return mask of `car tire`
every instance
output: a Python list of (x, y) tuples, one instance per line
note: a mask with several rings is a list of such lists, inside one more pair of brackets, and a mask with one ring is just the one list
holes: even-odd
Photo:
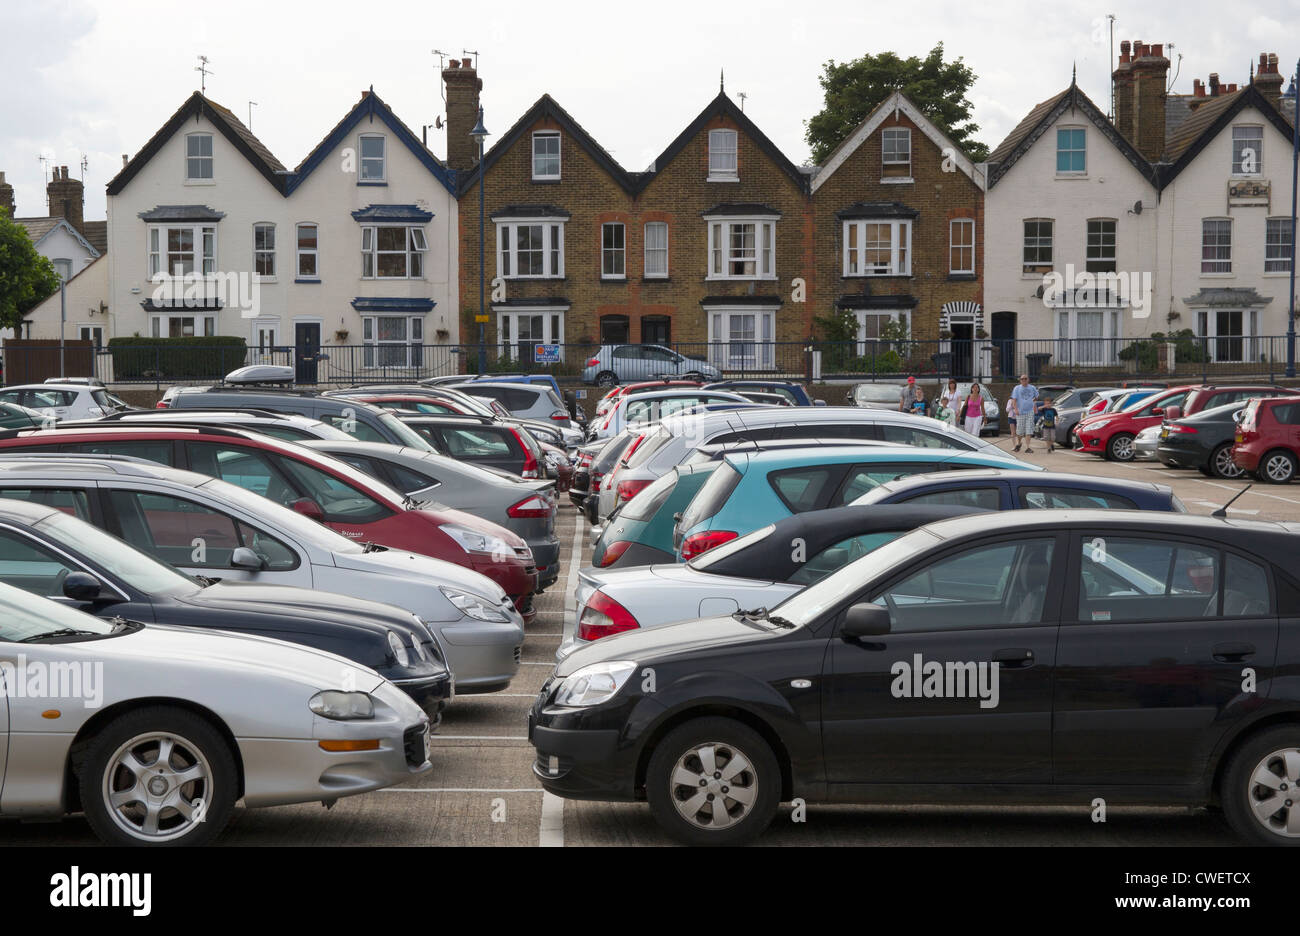
[[(654, 817), (672, 838), (687, 845), (730, 846), (750, 842), (768, 828), (781, 800), (782, 776), (778, 762), (767, 742), (755, 730), (730, 718), (704, 717), (681, 724), (659, 741), (649, 762), (646, 777), (647, 798)], [(727, 821), (713, 826), (714, 803), (723, 802)], [(726, 776), (729, 767), (739, 758), (744, 762), (738, 775)], [(687, 795), (687, 791), (706, 787), (711, 783), (720, 789)], [(698, 776), (689, 786), (682, 782), (683, 775)], [(742, 790), (746, 791), (743, 797), (733, 795)]]
[[(73, 752), (73, 766), (79, 781), (81, 803), (92, 830), (107, 844), (122, 846), (189, 846), (209, 843), (221, 832), (231, 816), (238, 795), (235, 759), (226, 740), (207, 720), (190, 712), (166, 706), (151, 706), (121, 714)], [(158, 801), (152, 812), (144, 800), (122, 799), (121, 795), (140, 786), (141, 773), (161, 791), (150, 798)], [(203, 804), (196, 815), (190, 811), (200, 799)], [(160, 756), (165, 743), (169, 754), (165, 760)], [(149, 796), (152, 790), (147, 789), (140, 795)]]
[(1134, 460), (1135, 451), (1134, 446), (1134, 434), (1121, 432), (1115, 434), (1108, 440), (1105, 451), (1107, 459), (1122, 462), (1130, 462)]
[[(1219, 792), (1219, 800), (1228, 823), (1239, 836), (1252, 844), (1300, 846), (1300, 834), (1286, 834), (1286, 817), (1291, 809), (1300, 809), (1300, 725), (1283, 725), (1263, 730), (1247, 740), (1234, 752), (1222, 775)], [(1277, 811), (1260, 816), (1270, 801), (1276, 801)], [(1296, 793), (1293, 806), (1287, 807), (1287, 793)]]
[(1211, 454), (1207, 467), (1203, 469), (1204, 473), (1218, 478), (1231, 479), (1240, 478), (1245, 472), (1235, 464), (1232, 458), (1233, 443), (1229, 442), (1220, 444)]
[(595, 381), (597, 386), (605, 388), (612, 388), (618, 384), (617, 376), (611, 371), (602, 371), (596, 377)]
[(1259, 480), (1267, 483), (1280, 484), (1289, 483), (1295, 476), (1297, 464), (1295, 456), (1288, 451), (1281, 449), (1276, 449), (1268, 452), (1260, 458), (1255, 474)]

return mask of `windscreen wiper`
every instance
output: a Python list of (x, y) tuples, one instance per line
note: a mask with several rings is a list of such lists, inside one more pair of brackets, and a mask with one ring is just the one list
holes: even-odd
[(46, 639), (70, 636), (99, 636), (96, 632), (89, 631), (73, 628), (61, 628), (49, 632), (33, 635), (27, 638), (22, 639), (19, 643), (32, 643)]
[(750, 610), (740, 610), (733, 613), (732, 617), (738, 620), (765, 621), (779, 627), (786, 628), (792, 628), (796, 626), (793, 622), (783, 617), (770, 615), (766, 606)]

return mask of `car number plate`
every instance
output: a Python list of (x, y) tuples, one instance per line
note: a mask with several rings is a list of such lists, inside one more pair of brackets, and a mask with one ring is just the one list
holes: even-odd
[(1169, 431), (1167, 428), (1160, 431), (1160, 439), (1163, 440), (1167, 439), (1169, 435)]
[(1240, 434), (1236, 434), (1234, 440), (1237, 443), (1243, 443), (1243, 436)]
[(432, 741), (432, 727), (427, 724), (424, 733), (424, 757), (425, 761), (431, 761)]

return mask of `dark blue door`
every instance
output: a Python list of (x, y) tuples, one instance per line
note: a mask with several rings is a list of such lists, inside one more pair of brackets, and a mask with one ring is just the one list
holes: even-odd
[(295, 378), (298, 384), (316, 384), (318, 379), (318, 363), (320, 355), (321, 323), (295, 322), (296, 373)]

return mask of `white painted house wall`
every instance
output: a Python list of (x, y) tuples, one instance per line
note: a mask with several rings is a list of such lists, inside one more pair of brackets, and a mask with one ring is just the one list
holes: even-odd
[(67, 226), (60, 224), (53, 228), (35, 245), (37, 252), (53, 261), (64, 259), (71, 261), (71, 274), (74, 276), (82, 271), (96, 258), (97, 254)]
[(32, 324), (24, 335), (33, 339), (60, 339), (61, 301), (66, 303), (66, 324), (62, 336), (67, 340), (81, 339), (83, 327), (87, 332), (86, 337), (92, 339), (96, 337), (105, 342), (111, 333), (112, 316), (103, 310), (108, 300), (108, 257), (102, 257), (83, 268), (66, 283), (62, 301), (58, 290), (31, 310), (26, 317)]

